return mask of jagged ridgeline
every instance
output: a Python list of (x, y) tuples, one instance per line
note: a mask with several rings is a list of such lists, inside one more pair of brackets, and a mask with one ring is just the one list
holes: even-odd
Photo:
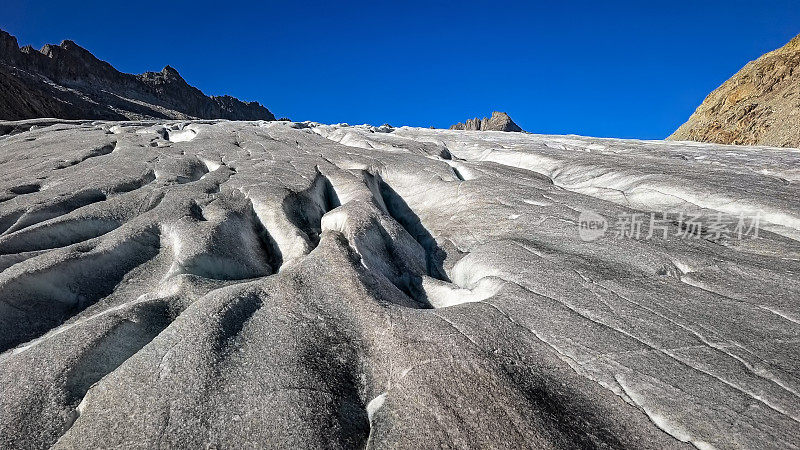
[(44, 45), (40, 51), (28, 46), (20, 48), (15, 37), (0, 29), (0, 120), (14, 120), (43, 118), (118, 120), (159, 119), (185, 119), (276, 120), (268, 109), (256, 102), (243, 102), (230, 96), (207, 96), (184, 80), (174, 68), (167, 66), (160, 72), (148, 72), (138, 75), (123, 73), (70, 40), (65, 40), (59, 45)]
[(507, 113), (494, 111), (491, 116), (480, 119), (476, 117), (468, 120), (466, 122), (454, 124), (449, 128), (452, 130), (482, 131), (494, 131), (517, 132), (523, 132), (522, 128), (517, 125), (510, 117)]

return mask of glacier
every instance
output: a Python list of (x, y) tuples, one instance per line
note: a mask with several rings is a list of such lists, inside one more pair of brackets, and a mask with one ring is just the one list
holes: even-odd
[[(799, 448), (800, 440), (800, 150), (693, 143), (304, 122), (166, 121), (105, 121), (32, 120), (0, 123), (0, 378), (0, 446), (4, 448), (180, 447), (407, 448), (442, 447)], [(660, 218), (657, 233), (619, 232), (618, 226), (651, 226)], [(582, 225), (601, 222), (588, 240)], [(737, 220), (747, 220), (748, 229), (733, 230)]]

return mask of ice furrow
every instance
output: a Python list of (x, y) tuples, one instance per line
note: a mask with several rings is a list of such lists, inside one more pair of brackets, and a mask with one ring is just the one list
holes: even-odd
[(230, 191), (204, 201), (204, 206), (200, 206), (197, 202), (191, 201), (186, 205), (187, 213), (178, 219), (162, 225), (163, 231), (173, 255), (173, 261), (165, 279), (184, 274), (191, 274), (215, 280), (242, 280), (270, 275), (279, 269), (271, 265), (279, 262), (279, 256), (271, 253), (268, 234), (254, 213), (251, 202), (238, 191)]
[(8, 189), (12, 194), (19, 195), (24, 195), (31, 194), (37, 192), (41, 189), (41, 185), (37, 183), (33, 183), (29, 184), (24, 184), (12, 187)]
[(35, 207), (23, 213), (15, 223), (5, 231), (5, 234), (11, 233), (47, 220), (63, 215), (67, 214), (79, 208), (98, 202), (107, 200), (107, 195), (98, 189), (88, 189), (77, 193), (38, 207)]
[(60, 248), (102, 236), (158, 206), (164, 195), (163, 192), (153, 191), (148, 193), (115, 196), (106, 201), (91, 203), (63, 215), (34, 224), (10, 233), (0, 236), (0, 255), (23, 253)]
[(129, 271), (151, 259), (158, 253), (160, 246), (158, 233), (152, 229), (145, 229), (119, 242), (97, 246), (87, 252), (65, 252), (58, 258), (54, 258), (40, 266), (32, 264), (36, 259), (31, 259), (0, 273), (0, 290), (6, 294), (0, 301), (0, 310), (5, 310), (0, 318), (0, 322), (8, 332), (0, 336), (0, 351), (4, 351), (18, 344), (40, 335), (63, 322), (112, 292)]
[(149, 343), (172, 322), (172, 314), (166, 302), (150, 302), (136, 305), (133, 312), (134, 317), (130, 319), (124, 319), (95, 341), (92, 347), (87, 350), (70, 369), (66, 376), (65, 389), (67, 395), (65, 403), (74, 407), (73, 413), (63, 429), (65, 433), (79, 417), (82, 409), (84, 397), (91, 387), (107, 375), (112, 372)]
[(606, 323), (601, 320), (597, 320), (587, 316), (569, 304), (533, 291), (512, 281), (505, 280), (516, 285), (523, 289), (550, 299), (563, 305), (577, 315), (582, 317), (587, 320), (607, 328), (612, 331), (619, 333), (643, 345), (653, 351), (663, 354), (681, 365), (710, 377), (728, 387), (757, 401), (775, 412), (785, 416), (796, 422), (800, 421), (794, 414), (790, 413), (784, 408), (763, 397), (757, 393), (743, 386), (725, 379), (720, 376), (705, 369), (691, 364), (670, 350), (661, 348), (625, 330), (618, 328)]
[(68, 220), (52, 223), (41, 223), (4, 236), (0, 237), (0, 255), (6, 255), (59, 248), (86, 241), (103, 235), (119, 227), (122, 223), (116, 220), (97, 218), (86, 218), (84, 219)]
[(378, 175), (374, 175), (377, 183), (382, 201), (391, 217), (399, 223), (422, 247), (425, 251), (426, 259), (426, 271), (429, 276), (443, 281), (451, 282), (443, 267), (443, 262), (446, 257), (445, 251), (441, 248), (436, 240), (422, 223), (420, 217), (413, 211), (402, 197), (387, 183)]
[(117, 146), (117, 142), (115, 141), (108, 144), (93, 149), (76, 159), (64, 161), (57, 164), (54, 168), (54, 170), (58, 170), (63, 169), (77, 165), (92, 158), (107, 155), (113, 152)]
[(3, 231), (5, 235), (56, 217), (68, 214), (78, 209), (96, 203), (105, 201), (111, 196), (127, 193), (140, 189), (156, 180), (153, 170), (147, 170), (138, 176), (114, 180), (105, 187), (101, 188), (88, 188), (73, 192), (64, 192), (54, 198), (45, 201), (23, 211), (16, 210), (0, 220), (0, 224), (8, 224), (13, 216), (18, 218)]
[[(709, 348), (713, 349), (742, 364), (748, 372), (768, 383), (773, 384), (786, 391), (795, 397), (800, 398), (800, 394), (796, 391), (774, 376), (765, 376), (761, 371), (757, 370), (748, 362), (742, 358), (727, 351), (723, 345), (712, 342), (700, 333), (689, 326), (656, 311), (630, 299), (615, 291), (605, 286), (600, 286), (608, 291), (627, 302), (645, 310), (654, 315), (655, 315), (688, 332)], [(678, 318), (682, 318), (677, 312)]]
[(520, 328), (524, 329), (538, 341), (545, 345), (551, 350), (564, 362), (576, 372), (577, 374), (586, 376), (583, 371), (580, 363), (569, 355), (560, 349), (554, 344), (543, 338), (541, 335), (531, 328), (515, 320), (498, 306), (491, 302), (487, 301), (483, 301), (482, 303), (496, 310), (511, 323)]
[(452, 328), (460, 335), (461, 335), (477, 348), (481, 348), (479, 344), (471, 337), (468, 335), (460, 328), (456, 325), (450, 320), (443, 316), (434, 312), (431, 313), (446, 323)]
[(247, 323), (262, 306), (262, 300), (258, 294), (253, 292), (248, 292), (238, 296), (234, 301), (226, 305), (219, 320), (220, 332), (215, 336), (216, 342), (216, 353), (220, 359), (225, 358), (227, 354), (234, 350), (235, 340)]

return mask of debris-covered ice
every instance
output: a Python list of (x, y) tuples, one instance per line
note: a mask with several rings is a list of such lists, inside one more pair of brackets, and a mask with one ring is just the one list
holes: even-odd
[(0, 141), (0, 448), (188, 447), (393, 447), (550, 448), (603, 447), (798, 448), (800, 437), (800, 150), (689, 143), (284, 122), (103, 122), (46, 120), (8, 123)]

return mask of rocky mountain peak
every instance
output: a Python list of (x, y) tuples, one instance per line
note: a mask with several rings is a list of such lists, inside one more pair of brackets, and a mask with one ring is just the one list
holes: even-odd
[[(100, 119), (111, 120), (161, 118), (186, 119), (191, 118), (245, 120), (275, 120), (272, 112), (256, 102), (246, 103), (232, 97), (222, 100), (204, 95), (200, 90), (189, 85), (172, 66), (167, 65), (159, 72), (149, 72), (139, 75), (121, 73), (108, 63), (97, 58), (89, 51), (71, 40), (63, 40), (60, 45), (46, 44), (38, 51), (29, 46), (20, 49), (16, 38), (0, 29), (0, 94), (5, 102), (0, 105), (0, 119), (14, 120), (43, 117), (74, 119)], [(42, 76), (56, 85), (43, 81)]]
[(49, 58), (50, 62), (42, 62), (40, 58), (36, 68), (50, 78), (55, 80), (112, 77), (117, 77), (120, 73), (109, 64), (96, 58), (92, 53), (70, 40), (65, 40), (59, 45), (45, 44), (39, 53)]
[(785, 147), (800, 147), (800, 50), (800, 34), (780, 48), (765, 54), (746, 65), (718, 88), (708, 95), (687, 121), (667, 139), (745, 145), (761, 145)]
[(162, 70), (161, 72), (166, 75), (172, 75), (170, 76), (180, 77), (179, 73), (176, 69), (169, 65), (166, 65)]
[(68, 39), (64, 39), (66, 40), (62, 40), (61, 44), (59, 46), (64, 49), (67, 50), (79, 49), (85, 51), (87, 51), (73, 41)]
[(20, 49), (16, 38), (3, 30), (0, 30), (0, 61), (16, 61), (19, 57)]
[(458, 123), (450, 127), (451, 130), (486, 131), (494, 131), (517, 132), (523, 131), (510, 117), (507, 113), (495, 111), (489, 118), (485, 117), (481, 119), (477, 118), (470, 119), (463, 123)]
[(173, 84), (188, 88), (193, 89), (184, 79), (176, 69), (169, 65), (167, 65), (159, 72), (147, 72), (141, 76), (149, 77), (154, 80), (159, 84)]
[(19, 49), (18, 42), (16, 37), (3, 30), (0, 30), (0, 49), (8, 49), (17, 50)]

